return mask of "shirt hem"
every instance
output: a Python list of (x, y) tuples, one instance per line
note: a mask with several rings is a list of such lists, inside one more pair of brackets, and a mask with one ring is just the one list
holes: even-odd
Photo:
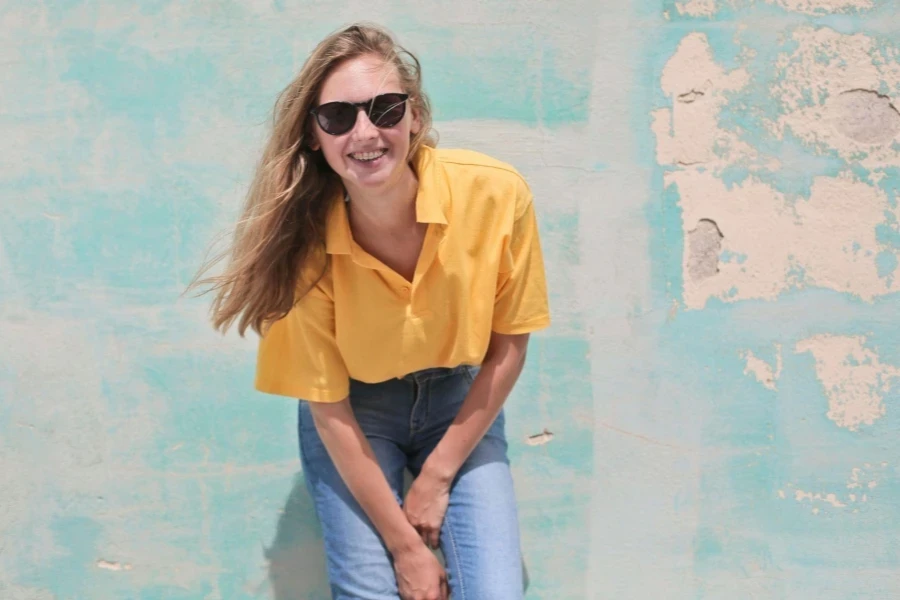
[(491, 328), (494, 332), (507, 335), (515, 335), (529, 333), (549, 327), (551, 323), (549, 315), (519, 323), (499, 325), (495, 325)]
[(256, 382), (254, 388), (258, 391), (267, 394), (288, 397), (300, 400), (323, 403), (336, 403), (341, 401), (349, 396), (349, 390), (344, 393), (318, 388), (312, 388), (287, 384), (279, 385), (267, 385)]

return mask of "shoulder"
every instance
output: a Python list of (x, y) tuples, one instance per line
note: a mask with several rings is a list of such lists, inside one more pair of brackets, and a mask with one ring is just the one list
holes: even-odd
[(436, 161), (447, 171), (457, 175), (495, 179), (499, 183), (525, 184), (524, 178), (514, 166), (482, 153), (466, 149), (435, 149), (434, 154)]
[(531, 203), (532, 195), (529, 185), (519, 171), (512, 165), (480, 152), (466, 149), (434, 149), (435, 162), (440, 165), (445, 173), (452, 188), (465, 188), (469, 195), (484, 196), (503, 203), (508, 201), (516, 216), (521, 215)]

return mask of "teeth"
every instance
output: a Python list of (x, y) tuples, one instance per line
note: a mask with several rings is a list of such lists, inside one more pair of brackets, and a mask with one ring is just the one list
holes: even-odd
[(352, 153), (350, 156), (355, 159), (359, 160), (368, 161), (373, 160), (380, 157), (386, 153), (386, 150), (383, 149), (378, 151), (373, 152), (361, 153)]

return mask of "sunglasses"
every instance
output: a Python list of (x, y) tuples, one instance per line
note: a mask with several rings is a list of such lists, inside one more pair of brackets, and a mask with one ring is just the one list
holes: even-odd
[(370, 121), (378, 128), (391, 128), (398, 124), (405, 115), (406, 105), (409, 95), (400, 93), (385, 93), (363, 102), (355, 103), (340, 101), (326, 103), (310, 110), (319, 125), (324, 132), (331, 135), (341, 135), (353, 129), (357, 120), (360, 109), (365, 110)]

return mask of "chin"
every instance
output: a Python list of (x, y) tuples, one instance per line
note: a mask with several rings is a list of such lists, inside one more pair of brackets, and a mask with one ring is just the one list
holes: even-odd
[(397, 163), (386, 163), (373, 170), (360, 169), (358, 165), (350, 165), (348, 172), (357, 185), (367, 188), (377, 188), (389, 184), (392, 180), (397, 179), (397, 175), (399, 170)]

